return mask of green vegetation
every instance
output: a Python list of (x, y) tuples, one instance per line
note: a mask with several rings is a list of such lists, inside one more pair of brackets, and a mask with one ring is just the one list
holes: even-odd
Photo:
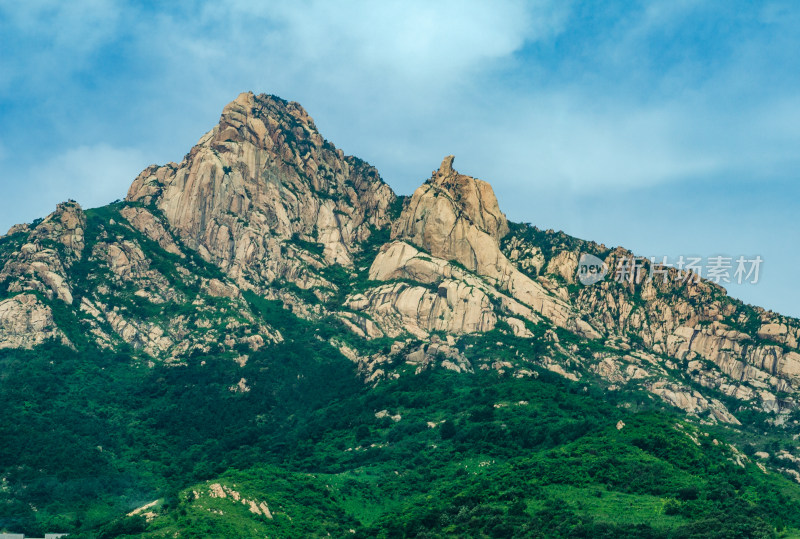
[[(323, 329), (287, 314), (278, 303), (247, 294), (256, 311), (282, 331), (285, 342), (254, 354), (244, 368), (224, 358), (199, 357), (183, 366), (145, 368), (128, 356), (86, 351), (79, 353), (51, 344), (32, 352), (4, 351), (0, 357), (0, 404), (6, 412), (0, 420), (1, 439), (22, 441), (0, 448), (0, 471), (7, 485), (0, 498), (0, 527), (35, 533), (56, 529), (85, 530), (75, 537), (168, 537), (180, 529), (182, 537), (221, 537), (263, 535), (282, 537), (340, 535), (353, 528), (356, 537), (434, 536), (549, 537), (769, 537), (784, 529), (800, 529), (800, 488), (779, 476), (764, 473), (752, 464), (735, 465), (733, 450), (666, 411), (633, 412), (622, 406), (620, 394), (589, 390), (543, 370), (534, 378), (505, 378), (490, 370), (464, 375), (438, 369), (404, 376), (369, 389), (360, 382), (352, 364), (319, 338)], [(209, 484), (230, 485), (245, 498), (266, 502), (275, 518), (269, 519), (229, 500), (209, 497)], [(159, 498), (154, 521), (119, 516)], [(244, 376), (251, 391), (241, 394), (228, 389)], [(399, 422), (378, 413), (383, 410), (402, 416)]]
[[(236, 300), (203, 296), (201, 279), (223, 278), (219, 270), (186, 248), (187, 258), (167, 253), (154, 242), (128, 227), (119, 213), (122, 203), (87, 212), (87, 254), (100, 242), (125, 237), (147, 251), (149, 267), (161, 276), (178, 299), (154, 305), (87, 256), (71, 267), (77, 303), (89, 291), (104, 287), (133, 319), (172, 318), (193, 313), (197, 299), (217, 317), (233, 316), (278, 330), (284, 341), (248, 351), (246, 363), (233, 362), (231, 353), (195, 352), (182, 363), (150, 363), (143, 352), (121, 345), (116, 353), (101, 349), (86, 335), (82, 312), (37, 293), (75, 348), (49, 342), (31, 351), (0, 349), (0, 529), (31, 534), (69, 530), (74, 538), (251, 537), (577, 537), (730, 538), (798, 536), (800, 528), (800, 486), (774, 472), (766, 473), (728, 444), (734, 442), (748, 456), (767, 446), (772, 454), (792, 441), (767, 430), (767, 415), (737, 411), (750, 427), (699, 426), (646, 394), (624, 390), (606, 391), (587, 376), (578, 384), (527, 362), (531, 375), (519, 378), (477, 367), (486, 363), (538, 358), (547, 352), (543, 335), (550, 325), (525, 323), (533, 338), (518, 338), (502, 320), (493, 331), (460, 339), (457, 347), (475, 366), (475, 373), (455, 373), (435, 366), (416, 374), (413, 367), (402, 364), (381, 365), (399, 375), (368, 387), (354, 364), (329, 344), (336, 339), (366, 354), (387, 353), (395, 341), (385, 338), (365, 342), (344, 329), (339, 319), (312, 321), (296, 318), (281, 303), (247, 290)], [(336, 266), (319, 271), (331, 285), (330, 290), (305, 291), (290, 283), (274, 283), (309, 304), (340, 308), (347, 294), (370, 287), (368, 265), (389, 236), (386, 228), (373, 230), (350, 270)], [(559, 342), (587, 360), (606, 346), (558, 329)], [(513, 234), (530, 233), (538, 245), (573, 246), (573, 238), (514, 227)], [(12, 236), (0, 243), (0, 255), (18, 247), (22, 237)], [(311, 254), (322, 254), (318, 243), (293, 241)], [(125, 515), (152, 502), (157, 502), (136, 516)]]
[(594, 242), (583, 240), (569, 235), (563, 232), (545, 231), (526, 223), (519, 223), (509, 222), (510, 233), (503, 239), (501, 247), (504, 251), (509, 242), (516, 238), (539, 248), (544, 256), (548, 261), (561, 251), (580, 251), (604, 258), (610, 251)]

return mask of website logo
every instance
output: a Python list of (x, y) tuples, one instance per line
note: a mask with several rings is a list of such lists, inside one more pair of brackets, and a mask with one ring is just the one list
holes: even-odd
[(603, 260), (591, 254), (583, 253), (580, 258), (577, 271), (579, 281), (584, 285), (591, 285), (603, 280), (608, 272), (608, 266)]

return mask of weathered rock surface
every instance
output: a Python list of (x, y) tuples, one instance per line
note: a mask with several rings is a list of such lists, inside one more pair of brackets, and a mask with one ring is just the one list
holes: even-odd
[(27, 235), (19, 249), (8, 254), (5, 258), (0, 275), (0, 282), (7, 282), (9, 292), (38, 291), (51, 299), (56, 298), (70, 305), (73, 301), (73, 292), (67, 270), (83, 256), (84, 244), (85, 215), (78, 204), (71, 202), (58, 205), (57, 210), (34, 227), (17, 228), (15, 233)]
[[(301, 106), (271, 96), (243, 93), (223, 110), (219, 124), (202, 138), (181, 163), (146, 169), (131, 186), (127, 200), (156, 205), (183, 242), (237, 280), (267, 283), (282, 277), (306, 289), (321, 282), (313, 276), (314, 265), (328, 264), (352, 265), (352, 250), (370, 235), (370, 227), (386, 226), (389, 221), (388, 210), (396, 197), (374, 168), (353, 157), (347, 157), (319, 135), (312, 120)], [(296, 251), (304, 249), (302, 242), (322, 245), (322, 260), (306, 260)]]
[(416, 372), (418, 373), (425, 369), (438, 364), (441, 368), (458, 372), (471, 372), (473, 369), (468, 359), (449, 343), (443, 342), (438, 337), (431, 339), (431, 344), (425, 344), (418, 347), (405, 354), (405, 359), (408, 364), (417, 366)]
[(291, 313), (322, 324), (331, 319), (365, 340), (391, 338), (395, 343), (361, 352), (353, 341), (330, 343), (355, 362), (369, 384), (397, 374), (393, 367), (407, 362), (421, 369), (440, 367), (467, 373), (473, 369), (463, 352), (468, 336), (492, 331), (537, 343), (532, 352), (504, 349), (501, 358), (476, 359), (476, 367), (514, 376), (534, 376), (534, 364), (577, 381), (601, 380), (611, 392), (622, 387), (646, 390), (666, 402), (709, 420), (736, 423), (737, 408), (726, 409), (723, 396), (776, 415), (776, 425), (796, 406), (800, 384), (800, 321), (733, 301), (720, 286), (703, 280), (676, 280), (674, 270), (661, 272), (669, 278), (647, 280), (648, 264), (619, 283), (612, 276), (588, 287), (575, 278), (581, 254), (594, 254), (612, 269), (633, 253), (506, 221), (490, 184), (454, 171), (451, 155), (408, 200), (398, 218), (391, 222), (396, 198), (374, 168), (325, 141), (302, 106), (275, 97), (245, 93), (226, 106), (219, 121), (179, 163), (148, 167), (134, 180), (125, 202), (86, 214), (73, 202), (62, 204), (44, 220), (14, 227), (0, 241), (0, 347), (33, 347), (51, 338), (66, 340), (52, 318), (66, 304), (88, 336), (105, 349), (130, 348), (155, 360), (182, 361), (199, 353), (223, 353), (246, 365), (243, 347), (253, 351), (283, 339), (248, 302), (254, 292), (263, 299), (278, 300)]
[(0, 348), (11, 348), (30, 349), (50, 339), (57, 340), (68, 346), (69, 342), (61, 330), (56, 327), (51, 309), (40, 302), (34, 294), (21, 294), (11, 298), (0, 301)]
[(500, 289), (505, 291), (516, 300), (532, 308), (559, 326), (571, 329), (589, 338), (599, 338), (599, 334), (588, 324), (576, 324), (577, 313), (566, 302), (548, 293), (543, 286), (518, 270), (500, 250), (500, 239), (510, 231), (505, 216), (500, 212), (494, 192), (488, 183), (458, 173), (452, 167), (453, 157), (449, 156), (427, 182), (417, 189), (392, 228), (392, 238), (405, 240), (426, 250), (436, 257), (457, 262), (486, 279)]
[(365, 294), (359, 294), (350, 298), (346, 305), (351, 309), (368, 312), (378, 323), (383, 332), (390, 337), (397, 337), (407, 332), (419, 338), (427, 338), (430, 331), (444, 331), (450, 333), (468, 333), (489, 331), (495, 326), (497, 319), (488, 296), (481, 290), (458, 281), (444, 279), (435, 290), (421, 286), (413, 286), (406, 283), (388, 284), (371, 289)]
[(221, 297), (233, 299), (237, 298), (242, 294), (236, 286), (225, 283), (218, 279), (211, 279), (203, 284), (203, 290), (213, 297)]
[(138, 207), (125, 207), (119, 213), (136, 229), (155, 242), (167, 252), (183, 257), (184, 255), (169, 232), (165, 228), (161, 222), (151, 212), (146, 209)]
[[(613, 273), (600, 283), (571, 290), (564, 286), (576, 283), (577, 261), (583, 252), (601, 257), (612, 272), (621, 259), (630, 259), (634, 254), (621, 248), (613, 250), (552, 232), (538, 233), (540, 244), (535, 245), (518, 232), (504, 242), (504, 251), (519, 261), (534, 260), (536, 279), (555, 295), (569, 297), (576, 308), (594, 327), (603, 329), (609, 337), (629, 341), (631, 334), (656, 354), (676, 359), (698, 383), (744, 401), (756, 401), (764, 410), (789, 410), (793, 400), (777, 399), (774, 393), (795, 393), (798, 388), (798, 366), (797, 337), (800, 326), (796, 321), (747, 307), (727, 296), (724, 289), (709, 281), (692, 279), (677, 279), (674, 268), (649, 280), (649, 264), (622, 282), (617, 282)], [(550, 254), (544, 257), (542, 246)]]
[(709, 400), (704, 397), (701, 393), (687, 389), (678, 385), (664, 381), (658, 381), (647, 388), (653, 393), (659, 396), (667, 402), (687, 412), (698, 414), (709, 410), (717, 420), (728, 423), (739, 424), (739, 421), (726, 409), (722, 403), (715, 399)]
[[(346, 303), (349, 308), (366, 312), (387, 335), (398, 336), (405, 330), (416, 336), (425, 336), (428, 332), (440, 330), (457, 334), (489, 331), (494, 328), (499, 314), (523, 318), (535, 323), (542, 320), (533, 310), (498, 290), (470, 272), (443, 259), (431, 256), (402, 241), (395, 241), (383, 246), (369, 270), (369, 279), (375, 281), (405, 281), (370, 289), (361, 294), (349, 298)], [(518, 333), (525, 334), (524, 323), (516, 318), (509, 318)], [(419, 283), (426, 286), (409, 286), (407, 280)]]
[(447, 156), (439, 168), (427, 182), (417, 189), (398, 220), (392, 226), (392, 239), (403, 238), (423, 247), (435, 256), (459, 262), (471, 271), (488, 275), (497, 272), (499, 250), (494, 248), (509, 231), (507, 220), (500, 210), (492, 188), (488, 183), (457, 173), (452, 167), (454, 156)]

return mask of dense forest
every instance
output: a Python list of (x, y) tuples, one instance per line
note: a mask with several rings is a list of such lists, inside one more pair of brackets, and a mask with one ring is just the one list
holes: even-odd
[[(766, 473), (726, 441), (726, 436), (743, 436), (727, 427), (698, 427), (644, 395), (601, 391), (540, 369), (534, 377), (516, 378), (488, 370), (466, 375), (436, 368), (365, 386), (352, 364), (319, 336), (329, 329), (290, 315), (278, 304), (249, 295), (255, 309), (284, 333), (285, 342), (259, 350), (243, 368), (226, 358), (208, 356), (176, 366), (138, 364), (130, 354), (110, 354), (86, 345), (79, 351), (52, 343), (31, 351), (3, 351), (0, 357), (0, 436), (4, 442), (0, 447), (0, 528), (36, 533), (73, 530), (71, 537), (171, 537), (179, 529), (181, 537), (315, 536), (394, 537), (787, 537), (800, 527), (800, 487), (776, 473)], [(209, 497), (210, 485), (220, 485), (242, 496), (265, 501), (271, 510), (269, 519), (226, 497)], [(515, 338), (496, 330), (464, 344), (466, 353), (491, 354), (494, 340)], [(150, 516), (123, 516), (155, 500)], [(241, 377), (248, 380), (248, 391), (233, 391)]]

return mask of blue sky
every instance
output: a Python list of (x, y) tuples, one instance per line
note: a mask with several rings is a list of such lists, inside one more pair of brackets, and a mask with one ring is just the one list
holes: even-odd
[(437, 2), (183, 2), (180, 6), (157, 2), (0, 0), (0, 230), (48, 214), (61, 199), (74, 198), (89, 208), (123, 197), (131, 181), (147, 164), (178, 161), (217, 120), (222, 107), (243, 90), (276, 94), (303, 104), (328, 140), (377, 166), (386, 181), (400, 194), (410, 194), (449, 153), (455, 154), (457, 170), (492, 182), (504, 211), (512, 219), (631, 249), (644, 255), (761, 256), (764, 260), (759, 284), (728, 287), (733, 296), (788, 314), (800, 316), (798, 195), (800, 183), (800, 9), (795, 2), (714, 1), (592, 2), (549, 1)]

